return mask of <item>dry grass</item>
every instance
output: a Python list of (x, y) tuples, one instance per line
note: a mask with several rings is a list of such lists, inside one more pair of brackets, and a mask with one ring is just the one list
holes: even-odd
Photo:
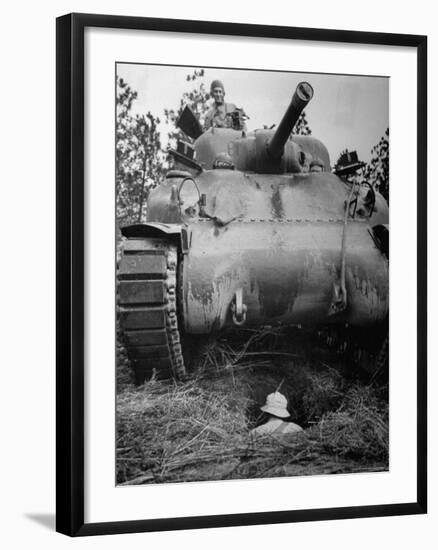
[(389, 439), (388, 406), (376, 397), (374, 387), (357, 385), (351, 387), (343, 399), (340, 407), (335, 411), (326, 413), (321, 419), (308, 433), (313, 445), (327, 452), (341, 456), (361, 460), (374, 460), (387, 463)]
[[(137, 388), (133, 386), (126, 360), (121, 353), (118, 371), (117, 426), (117, 482), (130, 484), (322, 474), (343, 472), (385, 470), (388, 464), (388, 409), (384, 391), (357, 376), (345, 377), (343, 362), (321, 349), (304, 334), (288, 334), (286, 338), (276, 331), (254, 331), (242, 340), (226, 339), (216, 342), (207, 342), (198, 357), (190, 379), (183, 383), (152, 380)], [(306, 429), (299, 437), (276, 439), (270, 437), (254, 440), (249, 431), (255, 426), (266, 395), (279, 388), (287, 396), (293, 419)]]
[[(141, 475), (147, 470), (152, 479), (157, 482), (173, 478), (174, 473), (190, 467), (201, 467), (208, 465), (206, 474), (200, 473), (201, 479), (215, 479), (223, 476), (222, 463), (244, 451), (242, 447), (248, 434), (245, 412), (247, 398), (237, 387), (232, 393), (223, 391), (218, 388), (212, 391), (193, 381), (187, 383), (168, 385), (162, 382), (150, 381), (137, 390), (126, 390), (119, 396), (117, 406), (118, 432), (118, 450), (119, 482)], [(218, 472), (214, 471), (217, 466)]]

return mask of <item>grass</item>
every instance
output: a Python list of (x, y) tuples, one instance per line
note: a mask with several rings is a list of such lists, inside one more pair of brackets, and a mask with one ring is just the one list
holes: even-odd
[[(387, 384), (355, 368), (342, 356), (332, 352), (311, 333), (304, 331), (281, 332), (272, 330), (242, 332), (238, 337), (227, 336), (217, 341), (206, 341), (192, 364), (190, 378), (183, 382), (151, 380), (139, 387), (134, 386), (123, 346), (119, 347), (117, 414), (117, 483), (134, 484), (321, 474), (387, 470), (388, 464), (388, 419)], [(305, 432), (295, 437), (254, 439), (249, 432), (260, 421), (260, 408), (268, 394), (278, 389), (288, 398), (292, 420), (303, 426)]]

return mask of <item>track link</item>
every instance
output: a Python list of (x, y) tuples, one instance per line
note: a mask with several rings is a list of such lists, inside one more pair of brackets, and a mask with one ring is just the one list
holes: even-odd
[(123, 243), (122, 254), (118, 269), (118, 313), (127, 353), (133, 367), (137, 384), (142, 383), (154, 374), (161, 378), (183, 378), (186, 374), (184, 363), (178, 326), (176, 291), (177, 283), (178, 251), (173, 244), (161, 239), (128, 239)]

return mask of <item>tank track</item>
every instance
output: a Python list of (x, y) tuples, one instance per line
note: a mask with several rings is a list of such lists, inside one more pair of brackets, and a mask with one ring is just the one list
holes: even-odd
[(118, 271), (118, 314), (127, 353), (134, 370), (136, 381), (139, 385), (155, 374), (160, 378), (184, 378), (186, 372), (182, 352), (180, 334), (178, 328), (177, 303), (177, 285), (178, 251), (176, 246), (164, 240), (148, 238), (136, 239), (124, 240)]

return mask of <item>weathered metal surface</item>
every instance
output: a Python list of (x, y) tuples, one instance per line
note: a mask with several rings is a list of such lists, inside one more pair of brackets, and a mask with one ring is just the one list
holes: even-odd
[(247, 307), (247, 325), (252, 326), (275, 323), (290, 324), (317, 324), (335, 322), (346, 322), (359, 325), (371, 324), (384, 318), (388, 311), (388, 261), (371, 243), (366, 222), (353, 222), (348, 225), (346, 248), (346, 282), (349, 299), (347, 311), (333, 319), (328, 317), (329, 306), (332, 299), (333, 285), (337, 280), (340, 267), (340, 252), (343, 222), (286, 222), (281, 224), (261, 222), (233, 223), (219, 230), (212, 221), (192, 226), (192, 246), (183, 271), (184, 317), (187, 332), (195, 333), (214, 332), (231, 322), (231, 304), (238, 288), (243, 288), (243, 301)]
[(167, 345), (150, 345), (148, 346), (138, 346), (131, 348), (130, 353), (132, 358), (167, 358), (169, 354), (169, 350)]
[(196, 158), (198, 162), (203, 168), (205, 170), (211, 170), (216, 157), (221, 153), (228, 152), (229, 146), (234, 140), (242, 136), (243, 132), (227, 128), (216, 128), (212, 127), (196, 140), (195, 145)]
[[(190, 245), (183, 273), (184, 319), (186, 331), (198, 333), (218, 330), (231, 321), (230, 306), (236, 289), (242, 285), (248, 307), (247, 323), (255, 325), (275, 322), (303, 324), (338, 323), (371, 324), (385, 317), (388, 310), (388, 261), (376, 246), (370, 233), (371, 226), (388, 220), (388, 206), (379, 194), (370, 217), (367, 210), (363, 216), (359, 200), (355, 219), (348, 221), (346, 229), (346, 282), (348, 306), (345, 312), (329, 318), (328, 311), (339, 276), (345, 207), (351, 187), (331, 173), (289, 174), (285, 175), (246, 173), (236, 171), (210, 170), (196, 178), (196, 185), (187, 186), (182, 207), (196, 212), (182, 217), (190, 232)], [(151, 193), (149, 208), (151, 218), (166, 220), (166, 210), (172, 188), (164, 184)], [(206, 195), (205, 218), (196, 207), (200, 195)]]
[[(330, 164), (328, 151), (324, 144), (312, 136), (293, 136), (286, 141), (283, 147), (283, 155), (277, 158), (269, 157), (268, 146), (275, 134), (274, 130), (258, 130), (246, 134), (236, 130), (217, 128), (212, 128), (195, 141), (196, 159), (205, 170), (211, 170), (217, 157), (223, 153), (228, 153), (231, 157), (236, 170), (245, 171), (256, 171), (260, 173), (291, 173), (308, 172), (312, 159), (321, 159), (325, 172), (330, 172)], [(306, 162), (300, 165), (299, 158), (301, 152), (306, 156)]]
[[(290, 219), (312, 220), (344, 219), (344, 203), (349, 193), (349, 186), (333, 174), (327, 173), (292, 174), (282, 175), (248, 173), (226, 170), (210, 170), (196, 178), (196, 185), (184, 185), (184, 202), (181, 206), (178, 222), (189, 224), (198, 219), (199, 213), (198, 203), (201, 193), (206, 195), (205, 211), (210, 215), (224, 221), (232, 219), (273, 219), (280, 222)], [(148, 214), (151, 221), (161, 220), (170, 224), (169, 202), (175, 180), (166, 181), (151, 192), (148, 204)], [(356, 217), (368, 220), (371, 226), (388, 222), (388, 206), (383, 198), (378, 193), (372, 217), (361, 216), (359, 211)], [(194, 207), (195, 215), (191, 217), (184, 213)], [(182, 178), (177, 185), (182, 184)]]
[(166, 261), (163, 256), (155, 255), (146, 255), (142, 254), (132, 255), (127, 254), (122, 257), (119, 267), (119, 275), (121, 279), (128, 279), (137, 278), (143, 275), (146, 279), (162, 278), (163, 270), (165, 271)]
[(119, 311), (121, 324), (125, 330), (136, 329), (150, 329), (165, 327), (165, 307), (160, 307), (150, 308), (152, 307), (130, 308), (120, 307)]
[(163, 327), (162, 329), (153, 330), (125, 330), (124, 336), (128, 346), (158, 345), (167, 344), (167, 336), (166, 331)]
[(119, 285), (119, 304), (153, 304), (164, 303), (166, 296), (165, 282), (153, 280), (145, 282), (136, 280), (137, 281), (121, 281)]

